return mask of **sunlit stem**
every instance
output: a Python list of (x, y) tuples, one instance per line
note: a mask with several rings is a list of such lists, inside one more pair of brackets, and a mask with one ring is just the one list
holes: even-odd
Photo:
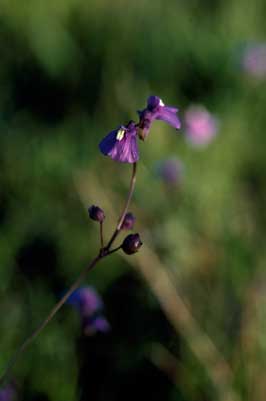
[(132, 173), (129, 190), (125, 206), (117, 224), (116, 228), (106, 248), (108, 250), (109, 250), (120, 231), (126, 214), (127, 214), (130, 203), (134, 192), (136, 181), (137, 163), (134, 163), (132, 167)]
[(101, 220), (100, 225), (100, 246), (102, 250), (104, 248), (104, 244), (103, 231), (103, 223)]

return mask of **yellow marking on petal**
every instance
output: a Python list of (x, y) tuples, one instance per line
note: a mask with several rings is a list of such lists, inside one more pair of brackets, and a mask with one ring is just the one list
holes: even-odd
[(161, 99), (160, 98), (159, 105), (160, 106), (165, 106), (165, 105)]
[(126, 130), (122, 128), (120, 128), (117, 133), (116, 138), (119, 142), (120, 141), (124, 138), (124, 133), (125, 135)]

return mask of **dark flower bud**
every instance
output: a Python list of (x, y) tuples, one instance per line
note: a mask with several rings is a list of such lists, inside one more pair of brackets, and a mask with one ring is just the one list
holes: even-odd
[(89, 207), (88, 211), (90, 218), (96, 221), (101, 222), (105, 219), (105, 215), (103, 210), (97, 206), (93, 205), (90, 207)]
[(121, 227), (122, 229), (129, 230), (133, 229), (134, 224), (136, 219), (134, 215), (130, 212), (126, 214)]
[(136, 253), (142, 245), (142, 243), (139, 234), (129, 234), (124, 240), (121, 247), (125, 253), (130, 255)]
[(141, 119), (139, 124), (138, 133), (139, 138), (143, 141), (145, 140), (147, 133), (148, 132), (149, 132), (151, 125), (151, 121), (148, 119)]

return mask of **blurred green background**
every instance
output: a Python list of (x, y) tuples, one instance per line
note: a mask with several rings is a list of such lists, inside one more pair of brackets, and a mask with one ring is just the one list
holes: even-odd
[[(88, 220), (86, 209), (90, 202), (114, 211), (115, 215), (107, 215), (105, 232), (110, 233), (123, 204), (129, 181), (130, 166), (116, 163), (100, 154), (97, 144), (109, 131), (137, 116), (135, 111), (145, 107), (146, 98), (151, 94), (159, 95), (166, 104), (178, 106), (182, 120), (189, 104), (204, 104), (219, 120), (219, 134), (209, 146), (199, 150), (188, 144), (183, 129), (178, 136), (163, 122), (156, 123), (146, 142), (140, 144), (140, 159), (137, 186), (131, 209), (137, 215), (136, 230), (172, 277), (176, 290), (203, 333), (213, 345), (230, 371), (229, 386), (237, 400), (265, 401), (266, 331), (266, 285), (265, 262), (266, 147), (265, 125), (266, 80), (256, 80), (241, 69), (241, 50), (244, 42), (265, 40), (266, 3), (262, 0), (152, 0), (121, 1), (91, 0), (0, 0), (0, 348), (0, 367), (1, 373), (15, 349), (46, 315), (61, 294), (95, 254), (98, 244), (97, 225)], [(191, 328), (188, 338), (168, 321), (160, 306), (162, 302), (139, 270), (131, 269), (135, 256), (125, 258), (117, 254), (97, 267), (88, 277), (88, 284), (95, 286), (105, 301), (107, 317), (112, 327), (110, 335), (84, 338), (80, 331), (78, 316), (66, 305), (18, 362), (13, 372), (19, 400), (65, 401), (78, 400), (132, 400), (138, 397), (161, 401), (189, 401), (230, 400), (219, 386), (224, 379), (214, 380), (203, 362)], [(156, 174), (156, 162), (175, 156), (182, 160), (186, 171), (180, 188), (169, 191)], [(144, 265), (151, 270), (154, 265), (146, 258)]]

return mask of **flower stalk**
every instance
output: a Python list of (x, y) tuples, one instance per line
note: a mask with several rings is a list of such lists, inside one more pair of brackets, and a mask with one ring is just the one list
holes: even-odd
[[(129, 189), (125, 205), (112, 236), (106, 246), (104, 246), (103, 223), (105, 216), (104, 211), (97, 206), (93, 205), (88, 209), (89, 215), (91, 219), (99, 223), (100, 245), (98, 254), (82, 272), (61, 299), (55, 305), (48, 315), (26, 340), (22, 344), (13, 355), (0, 379), (0, 385), (4, 382), (9, 375), (13, 367), (18, 359), (33, 341), (41, 332), (73, 293), (78, 288), (88, 272), (93, 269), (98, 262), (102, 259), (121, 249), (127, 254), (130, 255), (138, 251), (142, 244), (139, 234), (131, 234), (126, 237), (118, 247), (111, 249), (114, 242), (121, 230), (126, 229), (131, 229), (134, 224), (134, 217), (130, 212), (128, 215), (128, 209), (134, 192), (136, 181), (137, 163), (139, 156), (137, 137), (144, 140), (149, 133), (153, 121), (158, 120), (162, 120), (177, 130), (180, 128), (180, 121), (177, 115), (178, 109), (174, 107), (165, 105), (159, 97), (155, 96), (150, 96), (147, 101), (147, 105), (145, 109), (138, 112), (139, 116), (139, 122), (130, 121), (126, 126), (123, 125), (109, 133), (99, 144), (100, 151), (105, 155), (118, 162), (132, 164), (132, 172)], [(127, 223), (122, 227), (127, 215)]]
[(122, 244), (112, 250), (111, 247), (118, 234), (121, 230), (122, 224), (126, 215), (135, 189), (137, 165), (135, 162), (132, 167), (132, 174), (128, 193), (125, 205), (116, 227), (106, 247), (104, 247), (103, 230), (103, 219), (98, 220), (94, 218), (92, 219), (99, 221), (100, 229), (100, 248), (98, 254), (82, 271), (76, 280), (60, 300), (56, 304), (45, 319), (41, 323), (22, 344), (13, 355), (0, 378), (0, 385), (4, 383), (10, 374), (14, 366), (18, 359), (33, 341), (42, 331), (66, 302), (73, 292), (77, 290), (89, 271), (93, 269), (99, 261), (121, 249)]

